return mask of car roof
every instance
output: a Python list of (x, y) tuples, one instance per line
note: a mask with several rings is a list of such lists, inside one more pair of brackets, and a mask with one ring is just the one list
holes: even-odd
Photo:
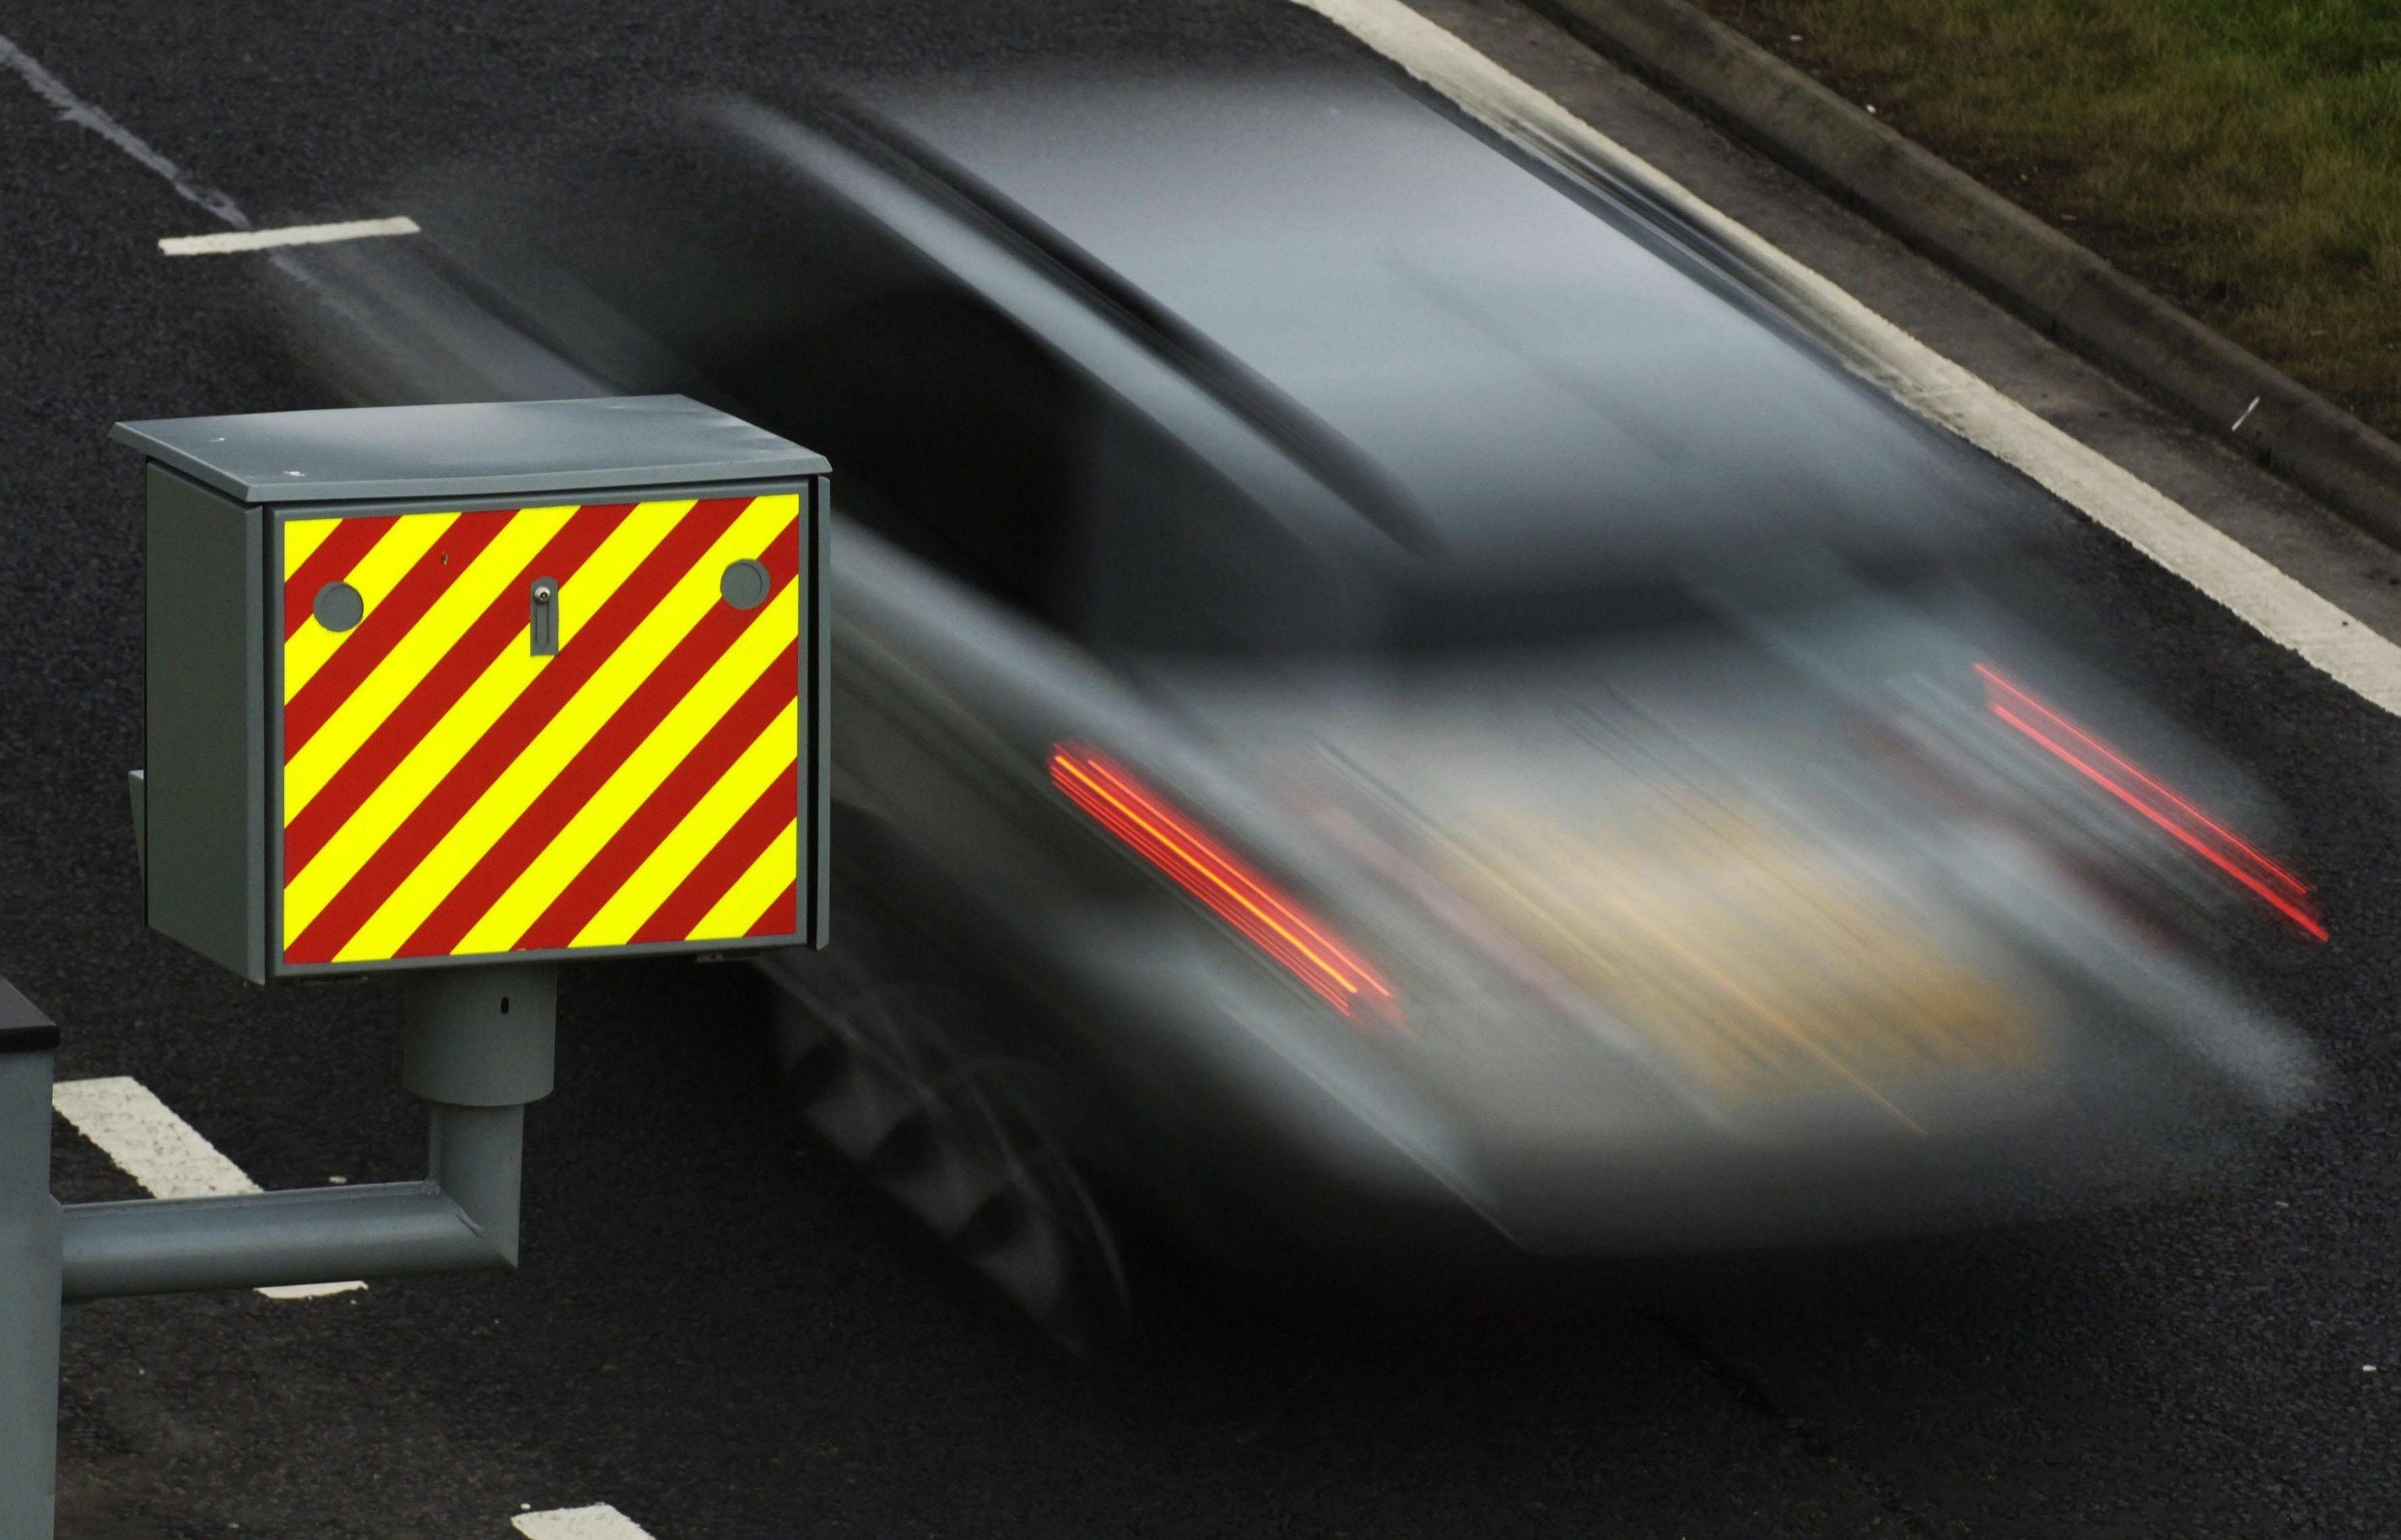
[(1622, 204), (1561, 185), (1395, 82), (1311, 74), (1229, 78), (1029, 78), (973, 90), (884, 92), (876, 106), (924, 145), (1234, 360), (1399, 486), (1447, 550), (1475, 564), (1538, 565), (1601, 544), (1617, 553), (1804, 532), (1877, 546), (1974, 544), (1990, 532), (1973, 512), (2023, 495), (2011, 477), (1859, 385), (1698, 251)]

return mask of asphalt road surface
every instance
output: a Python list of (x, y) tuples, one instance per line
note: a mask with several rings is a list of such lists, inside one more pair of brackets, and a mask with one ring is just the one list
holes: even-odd
[[(2319, 883), (2334, 941), (2304, 951), (2267, 936), (2240, 967), (2326, 1050), (2338, 1092), (2236, 1187), (2130, 1213), (1906, 1245), (1648, 1268), (1578, 1268), (1434, 1315), (1343, 1297), (1274, 1301), (1202, 1277), (1165, 1278), (1152, 1328), (1119, 1362), (1065, 1363), (781, 1121), (739, 974), (649, 965), (569, 972), (557, 1095), (529, 1114), (525, 1268), (515, 1275), (394, 1282), (307, 1302), (243, 1295), (103, 1302), (75, 1315), (66, 1335), (61, 1533), (76, 1537), (506, 1535), (514, 1514), (607, 1502), (660, 1539), (858, 1534), (2260, 1535), (2401, 1532), (2401, 1311), (2395, 865), (2401, 727), (2111, 538), (2071, 532), (2116, 668), (2211, 734), (2298, 813), (2291, 858)], [(220, 227), (155, 173), (0, 73), (1, 338), (0, 969), (66, 1025), (61, 1077), (135, 1076), (266, 1186), (418, 1176), (420, 1118), (392, 1083), (398, 991), (388, 980), (254, 991), (144, 932), (121, 782), (139, 752), (139, 463), (103, 439), (114, 419), (321, 405), (261, 329), (255, 256), (162, 257), (157, 238)], [(786, 92), (806, 70), (986, 72), (1026, 62), (1387, 66), (1285, 0), (1089, 3), (654, 6), (596, 0), (569, 10), (377, 4), (17, 7), (0, 31), (69, 87), (267, 225), (391, 214), (375, 194), (395, 172), (564, 127), (635, 119), (712, 88)], [(1778, 242), (2392, 634), (2401, 565), (2183, 432), (1855, 224), (1492, 0), (1429, 7)], [(68, 1199), (135, 1195), (130, 1181), (61, 1124), (58, 1189)]]

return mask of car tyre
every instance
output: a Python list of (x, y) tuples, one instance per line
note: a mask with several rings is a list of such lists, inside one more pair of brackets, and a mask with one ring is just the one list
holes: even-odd
[(1079, 1356), (1094, 1356), (1123, 1339), (1132, 1315), (1127, 1274), (1116, 1237), (1061, 1131), (1055, 1081), (1042, 1067), (994, 1049), (988, 1021), (994, 1008), (915, 965), (904, 947), (852, 924), (838, 948), (776, 957), (764, 969), (773, 982), (772, 1043), (788, 1101), (810, 1134), (838, 1152), (1055, 1342)]

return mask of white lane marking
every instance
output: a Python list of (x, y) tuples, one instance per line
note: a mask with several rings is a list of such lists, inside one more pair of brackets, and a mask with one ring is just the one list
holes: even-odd
[(247, 1176), (139, 1082), (122, 1076), (58, 1083), (52, 1092), (56, 1111), (155, 1198), (176, 1199), (255, 1192), (261, 1191)]
[(388, 218), (292, 226), (264, 230), (240, 230), (195, 236), (161, 238), (158, 243), (162, 253), (169, 255), (216, 254), (293, 245), (315, 244), (420, 233), (418, 225), (405, 215)]
[[(168, 182), (179, 195), (209, 211), (236, 230), (251, 230), (254, 222), (227, 195), (191, 177), (99, 107), (79, 98), (53, 75), (5, 35), (0, 35), (0, 62), (21, 75), (40, 95), (57, 108), (62, 120), (92, 130)], [(309, 292), (314, 302), (354, 321), (359, 320), (356, 303), (312, 274), (292, 252), (278, 250), (264, 260), (273, 270)]]
[(97, 106), (79, 98), (59, 79), (6, 36), (0, 36), (0, 61), (25, 79), (35, 91), (56, 107), (61, 119), (95, 132), (168, 182), (181, 196), (237, 228), (247, 229), (253, 222), (227, 195), (194, 179)]
[(364, 1290), (369, 1287), (362, 1280), (340, 1280), (318, 1283), (261, 1287), (254, 1291), (267, 1298), (280, 1300), (293, 1300), (317, 1298)]
[(2386, 712), (2401, 714), (2401, 647), (2152, 487), (1887, 321), (1843, 289), (1777, 248), (1453, 34), (1395, 0), (1294, 0), (1330, 20), (1491, 128), (1544, 157), (1598, 166), (1660, 197), (1768, 279), (1847, 354), (1846, 362), (1922, 416), (2010, 464), (2282, 646)]
[(603, 1504), (584, 1507), (522, 1514), (513, 1517), (512, 1526), (530, 1540), (653, 1540), (650, 1533), (611, 1506)]
[[(174, 1199), (255, 1193), (262, 1189), (140, 1082), (122, 1076), (56, 1083), (52, 1103), (57, 1112), (155, 1198)], [(352, 1280), (263, 1288), (259, 1293), (277, 1299), (311, 1298), (365, 1288), (364, 1282)]]

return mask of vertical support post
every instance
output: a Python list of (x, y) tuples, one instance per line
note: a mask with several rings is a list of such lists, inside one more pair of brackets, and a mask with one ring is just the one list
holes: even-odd
[(50, 1192), (51, 1097), (57, 1029), (0, 979), (0, 1540), (51, 1540), (54, 1525), (61, 1330), (62, 1212)]
[(402, 1081), (405, 1089), (431, 1104), (429, 1180), (462, 1212), (512, 1269), (517, 1261), (524, 1105), (550, 1095), (554, 1083), (557, 974), (553, 966), (516, 964), (429, 971), (409, 974), (404, 1027)]

